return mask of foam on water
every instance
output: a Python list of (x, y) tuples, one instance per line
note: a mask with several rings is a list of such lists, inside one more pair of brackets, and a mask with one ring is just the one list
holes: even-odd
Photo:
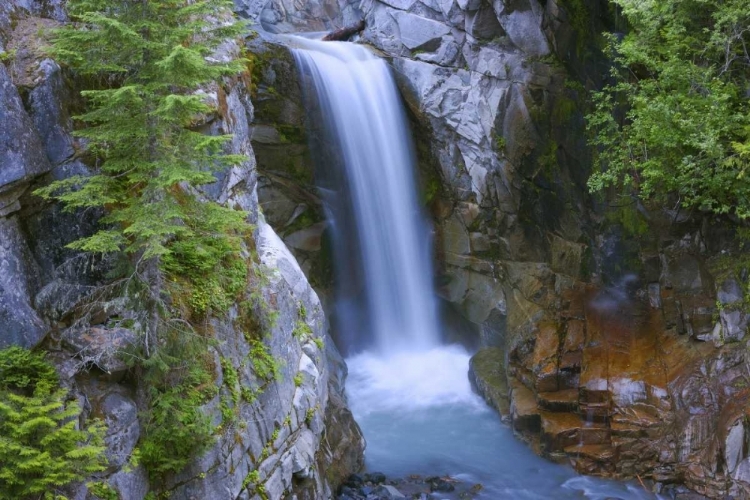
[(350, 403), (355, 414), (364, 415), (374, 412), (386, 412), (390, 411), (420, 415), (431, 409), (455, 405), (459, 405), (477, 412), (485, 412), (489, 409), (478, 396), (472, 392), (467, 374), (470, 356), (461, 346), (446, 346), (433, 348), (426, 351), (403, 351), (385, 356), (378, 353), (365, 352), (346, 359), (349, 370), (347, 389), (350, 399)]

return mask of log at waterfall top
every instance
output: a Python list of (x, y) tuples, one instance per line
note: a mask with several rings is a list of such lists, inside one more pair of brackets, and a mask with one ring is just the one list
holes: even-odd
[(358, 24), (332, 31), (322, 38), (323, 41), (347, 41), (349, 38), (365, 29), (365, 22), (363, 18)]

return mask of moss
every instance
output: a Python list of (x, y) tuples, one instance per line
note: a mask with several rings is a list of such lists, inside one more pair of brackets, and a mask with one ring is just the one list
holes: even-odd
[(547, 147), (537, 160), (540, 170), (550, 177), (552, 177), (553, 173), (557, 170), (558, 164), (557, 156), (558, 144), (554, 141), (550, 141), (547, 146)]
[(496, 151), (501, 154), (505, 152), (506, 145), (506, 141), (504, 137), (502, 135), (498, 134), (497, 134), (495, 138), (495, 143)]
[(569, 22), (576, 35), (576, 53), (580, 56), (584, 51), (589, 34), (590, 18), (590, 14), (584, 0), (561, 0), (562, 8), (567, 12)]
[(213, 441), (215, 430), (208, 416), (199, 408), (216, 395), (218, 390), (213, 379), (214, 372), (213, 359), (202, 341), (181, 341), (174, 338), (147, 362), (147, 380), (149, 387), (149, 405), (143, 416), (143, 430), (140, 444), (141, 460), (153, 479), (182, 470), (188, 462), (208, 448)]
[(638, 211), (635, 203), (626, 203), (613, 208), (606, 213), (605, 217), (609, 223), (621, 226), (626, 236), (635, 237), (645, 235), (649, 229), (648, 223), (643, 215)]
[(311, 337), (313, 333), (311, 328), (305, 321), (298, 320), (292, 333), (294, 337), (304, 341)]
[(300, 127), (288, 124), (279, 124), (275, 126), (279, 134), (282, 142), (289, 143), (306, 144), (307, 139), (305, 131)]
[(565, 125), (573, 116), (577, 108), (576, 102), (572, 99), (564, 95), (560, 95), (556, 100), (553, 109), (551, 117), (551, 124), (553, 129)]
[(266, 345), (262, 341), (254, 340), (251, 344), (251, 349), (248, 358), (252, 365), (255, 373), (260, 379), (269, 380), (279, 380), (282, 366), (281, 361), (275, 359)]

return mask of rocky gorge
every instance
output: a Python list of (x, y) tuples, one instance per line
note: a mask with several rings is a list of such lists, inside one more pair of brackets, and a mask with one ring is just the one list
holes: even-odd
[[(595, 47), (595, 32), (618, 29), (606, 2), (591, 0), (320, 0), (234, 0), (237, 15), (252, 21), (257, 34), (246, 40), (253, 64), (250, 79), (225, 80), (204, 91), (217, 110), (200, 125), (208, 133), (233, 133), (231, 149), (248, 157), (205, 190), (206, 198), (239, 206), (250, 214), (260, 267), (272, 269), (258, 291), (278, 316), (257, 305), (255, 313), (267, 334), (270, 353), (282, 361), (280, 377), (264, 382), (245, 361), (252, 345), (243, 333), (239, 303), (223, 318), (212, 318), (217, 394), (204, 408), (220, 424), (222, 401), (230, 400), (236, 385), (261, 388), (257, 400), (236, 402), (240, 424), (220, 429), (213, 447), (161, 484), (150, 484), (147, 470), (130, 462), (140, 435), (140, 383), (114, 353), (134, 341), (134, 334), (117, 323), (130, 313), (122, 303), (91, 304), (93, 290), (105, 283), (108, 261), (63, 248), (67, 243), (92, 230), (98, 213), (69, 214), (31, 194), (42, 183), (89, 170), (72, 133), (72, 115), (77, 112), (76, 82), (44, 54), (45, 31), (67, 21), (62, 0), (13, 1), (0, 4), (0, 51), (0, 90), (0, 344), (44, 349), (87, 414), (106, 420), (109, 468), (99, 476), (123, 499), (144, 498), (149, 491), (171, 494), (171, 498), (330, 498), (351, 473), (362, 469), (364, 440), (345, 403), (345, 365), (328, 331), (346, 349), (333, 312), (333, 275), (325, 208), (316, 184), (326, 168), (309, 153), (320, 139), (304, 108), (300, 78), (281, 34), (300, 31), (326, 31), (366, 20), (359, 42), (370, 45), (390, 62), (408, 109), (416, 143), (423, 203), (433, 222), (437, 274), (443, 317), (452, 335), (478, 348), (471, 362), (470, 378), (480, 394), (536, 452), (569, 463), (581, 473), (649, 481), (656, 490), (681, 484), (705, 498), (750, 498), (750, 464), (748, 431), (747, 252), (728, 218), (649, 206), (634, 198), (599, 200), (587, 193), (592, 158), (583, 133), (586, 91), (601, 87), (608, 62)], [(70, 498), (94, 498), (84, 484), (72, 487)], [(312, 334), (294, 335), (301, 321)]]

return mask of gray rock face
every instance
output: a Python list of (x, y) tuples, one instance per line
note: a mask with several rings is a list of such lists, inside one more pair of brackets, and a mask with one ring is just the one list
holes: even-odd
[[(130, 463), (141, 434), (140, 418), (144, 387), (132, 387), (142, 382), (124, 376), (127, 368), (120, 354), (140, 340), (133, 330), (119, 326), (136, 316), (125, 300), (91, 298), (92, 291), (107, 283), (111, 260), (72, 251), (64, 246), (95, 229), (100, 212), (70, 214), (29, 194), (33, 185), (88, 172), (87, 166), (75, 159), (77, 145), (71, 134), (70, 110), (74, 93), (55, 61), (44, 58), (36, 43), (26, 43), (31, 37), (65, 18), (62, 1), (39, 2), (17, 0), (0, 4), (0, 51), (9, 46), (23, 49), (22, 58), (12, 74), (0, 63), (0, 301), (0, 348), (10, 345), (39, 346), (53, 330), (47, 341), (64, 385), (72, 390), (87, 413), (104, 419), (109, 428), (105, 437), (109, 467), (96, 479), (105, 481), (123, 498), (142, 500), (149, 492), (168, 492), (173, 498), (250, 499), (266, 491), (269, 498), (293, 497), (315, 499), (329, 498), (340, 481), (362, 466), (364, 440), (343, 399), (343, 363), (328, 335), (328, 325), (318, 299), (292, 254), (259, 213), (256, 164), (251, 139), (255, 108), (241, 79), (232, 79), (202, 90), (208, 101), (216, 105), (217, 112), (200, 120), (202, 131), (208, 134), (231, 133), (230, 153), (246, 155), (246, 161), (217, 176), (217, 181), (200, 189), (207, 198), (248, 211), (248, 221), (257, 226), (255, 247), (267, 278), (257, 291), (266, 307), (257, 306), (256, 316), (266, 331), (264, 341), (280, 368), (280, 378), (269, 381), (259, 376), (252, 366), (251, 344), (235, 321), (239, 306), (233, 307), (226, 318), (213, 318), (211, 328), (217, 334), (216, 359), (231, 363), (245, 387), (257, 389), (257, 398), (236, 407), (236, 425), (218, 430), (215, 444), (178, 474), (150, 485), (148, 470)], [(244, 2), (245, 8), (283, 14), (280, 22), (310, 23), (328, 16), (320, 29), (356, 16), (352, 1), (310, 3), (302, 13), (288, 2)], [(225, 374), (217, 371), (220, 394), (202, 408), (218, 426), (222, 421), (221, 407), (230, 395)], [(300, 233), (290, 241), (305, 248), (320, 246), (320, 234)], [(88, 498), (85, 484), (71, 488), (71, 498)], [(240, 48), (228, 42), (216, 57), (228, 57)]]
[(63, 82), (59, 65), (50, 59), (45, 59), (40, 64), (42, 83), (31, 91), (29, 99), (34, 125), (43, 142), (48, 160), (53, 166), (57, 166), (73, 156), (74, 152), (72, 138), (69, 132), (71, 128), (70, 119), (63, 103), (70, 102), (68, 90)]
[[(325, 473), (328, 467), (341, 464), (338, 455), (352, 453), (361, 458), (353, 464), (360, 466), (364, 441), (351, 416), (337, 419), (325, 418), (328, 411), (341, 416), (342, 406), (340, 388), (329, 368), (326, 332), (327, 323), (317, 296), (310, 286), (295, 259), (270, 226), (260, 219), (258, 223), (258, 254), (262, 264), (268, 271), (268, 284), (262, 291), (264, 301), (275, 303), (276, 319), (272, 325), (267, 321), (269, 312), (260, 308), (256, 312), (269, 329), (265, 342), (274, 358), (282, 361), (279, 378), (268, 381), (260, 380), (251, 367), (243, 363), (249, 354), (250, 346), (230, 324), (217, 321), (215, 327), (220, 344), (217, 349), (222, 357), (231, 361), (238, 370), (241, 384), (247, 387), (260, 387), (262, 391), (254, 403), (241, 403), (239, 426), (244, 429), (239, 435), (231, 432), (220, 435), (216, 444), (172, 480), (166, 487), (177, 498), (195, 497), (237, 499), (246, 488), (250, 497), (260, 491), (265, 491), (269, 498), (280, 498), (299, 493), (297, 485), (301, 480), (308, 498), (329, 498), (337, 484), (331, 483)], [(323, 432), (334, 436), (342, 434), (347, 437), (331, 450), (331, 440), (322, 443)], [(255, 470), (259, 473), (257, 482), (249, 483), (246, 479)], [(299, 334), (300, 323), (305, 324), (309, 333)], [(220, 420), (219, 409), (215, 407), (212, 411)]]
[(255, 23), (254, 29), (262, 29), (274, 33), (284, 33), (304, 31), (327, 31), (342, 27), (354, 25), (363, 16), (358, 8), (359, 0), (315, 0), (303, 2), (292, 0), (234, 0), (235, 9), (241, 16), (251, 20)]
[(393, 16), (396, 20), (401, 36), (402, 43), (410, 50), (418, 50), (435, 51), (439, 46), (443, 36), (450, 33), (450, 28), (444, 24), (416, 15), (404, 12), (397, 11), (392, 13)]
[(107, 434), (104, 439), (107, 446), (107, 457), (109, 467), (114, 470), (119, 469), (127, 463), (135, 447), (140, 436), (140, 426), (138, 420), (138, 409), (135, 403), (126, 395), (116, 392), (112, 392), (106, 396), (101, 404), (101, 408), (105, 416), (105, 422), (107, 426)]
[(0, 65), (0, 123), (4, 124), (0, 132), (0, 195), (9, 188), (19, 184), (51, 170), (51, 166), (44, 153), (44, 149), (32, 121), (25, 110), (17, 89), (13, 83), (7, 70), (4, 65)]
[(38, 274), (16, 216), (9, 218), (0, 218), (0, 332), (0, 348), (16, 345), (31, 348), (39, 344), (46, 335), (48, 328), (31, 305), (31, 296), (37, 284)]

